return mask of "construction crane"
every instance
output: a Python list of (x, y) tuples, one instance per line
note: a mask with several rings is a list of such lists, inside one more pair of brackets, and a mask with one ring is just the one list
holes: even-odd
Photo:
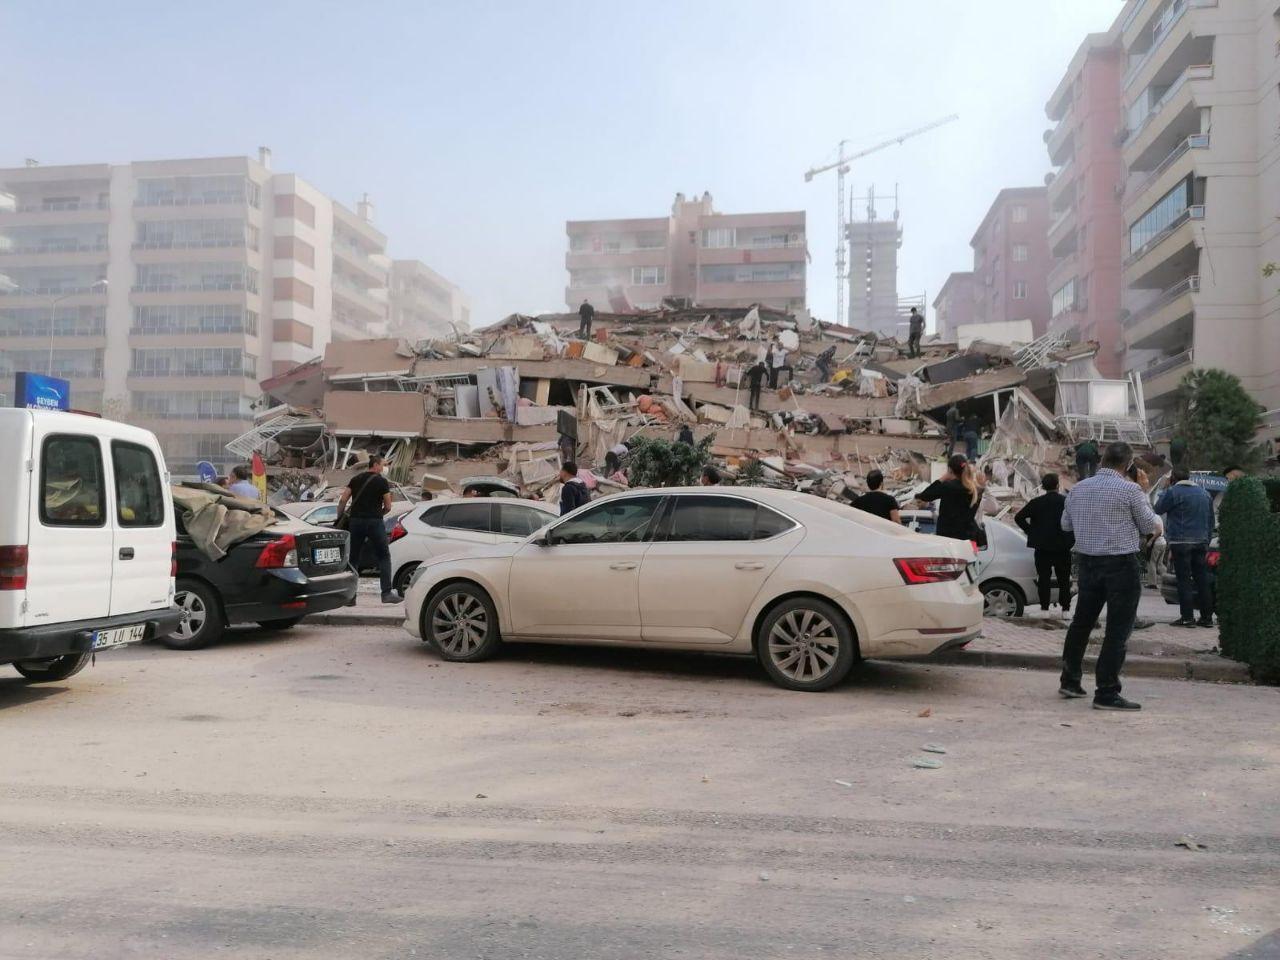
[(804, 173), (806, 183), (818, 175), (833, 169), (838, 172), (837, 221), (838, 234), (836, 256), (837, 324), (844, 325), (846, 321), (846, 291), (848, 276), (847, 243), (846, 183), (845, 179), (850, 170), (851, 161), (867, 156), (935, 129), (959, 118), (957, 113), (936, 121), (847, 156), (844, 151), (849, 141), (843, 139), (838, 146), (838, 159), (833, 162), (812, 168)]

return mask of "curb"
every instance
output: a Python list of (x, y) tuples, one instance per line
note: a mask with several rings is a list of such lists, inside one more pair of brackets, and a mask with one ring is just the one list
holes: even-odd
[(406, 620), (402, 610), (393, 615), (373, 614), (340, 614), (324, 613), (308, 616), (305, 621), (307, 624), (325, 626), (400, 626)]
[[(1130, 676), (1228, 683), (1252, 683), (1247, 666), (1230, 661), (1203, 661), (1181, 658), (1130, 657), (1125, 660), (1124, 673)], [(972, 650), (958, 650), (931, 658), (931, 662), (974, 667), (1019, 668), (1057, 672), (1061, 671), (1061, 659), (1058, 655)], [(1085, 657), (1086, 674), (1096, 663), (1096, 657)]]

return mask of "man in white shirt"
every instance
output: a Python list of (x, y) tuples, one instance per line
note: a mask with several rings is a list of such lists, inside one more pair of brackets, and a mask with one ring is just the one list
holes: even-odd
[(233, 481), (229, 487), (229, 492), (234, 496), (251, 500), (260, 500), (258, 488), (251, 481), (251, 469), (243, 465), (237, 465), (232, 470)]

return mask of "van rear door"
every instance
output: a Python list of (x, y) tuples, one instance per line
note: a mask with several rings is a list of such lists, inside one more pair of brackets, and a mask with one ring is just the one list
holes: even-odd
[(113, 530), (109, 518), (110, 500), (105, 469), (107, 453), (99, 436), (84, 431), (72, 416), (34, 416), (32, 487), (29, 509), (29, 528), (26, 626), (104, 618), (109, 615), (113, 558)]
[(111, 579), (110, 612), (112, 616), (167, 608), (171, 601), (171, 571), (174, 534), (173, 510), (162, 456), (153, 441), (113, 438), (107, 441), (112, 487), (111, 524), (114, 530), (113, 571)]
[(25, 573), (28, 551), (32, 489), (32, 471), (35, 457), (32, 445), (32, 415), (26, 410), (0, 408), (0, 496), (0, 630), (27, 626)]

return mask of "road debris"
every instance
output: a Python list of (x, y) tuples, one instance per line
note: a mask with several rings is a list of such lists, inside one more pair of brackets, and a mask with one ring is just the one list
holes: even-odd
[(921, 747), (922, 751), (935, 754), (946, 754), (947, 750), (942, 746), (935, 744), (926, 744)]
[(912, 760), (912, 764), (915, 768), (924, 769), (940, 769), (943, 765), (941, 761), (931, 758), (923, 757), (919, 757)]

